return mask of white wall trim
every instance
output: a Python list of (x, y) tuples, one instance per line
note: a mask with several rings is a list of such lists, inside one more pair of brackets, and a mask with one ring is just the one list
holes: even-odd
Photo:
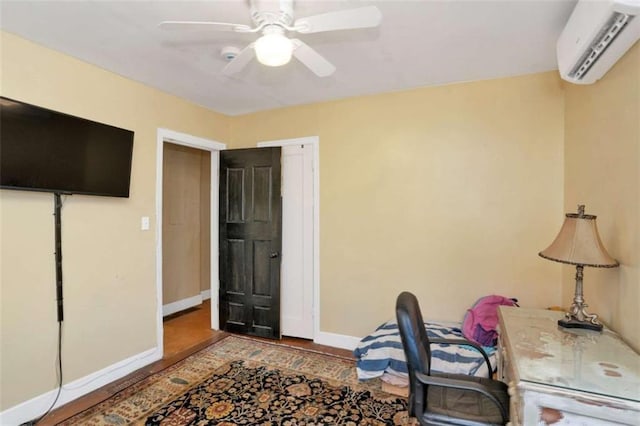
[(320, 246), (319, 242), (320, 232), (319, 225), (320, 197), (319, 156), (319, 136), (312, 136), (298, 138), (258, 142), (257, 147), (270, 147), (294, 145), (312, 145), (313, 149), (313, 184), (314, 188), (313, 199), (313, 245), (313, 272), (314, 276), (313, 281), (313, 315), (314, 329), (313, 334), (315, 343), (320, 343), (315, 339), (321, 334), (320, 329)]
[(267, 141), (262, 141), (257, 143), (257, 147), (278, 147), (294, 145), (311, 144), (319, 144), (319, 136), (311, 136), (309, 137), (304, 137), (298, 138), (277, 140)]
[(215, 141), (186, 134), (163, 128), (158, 128), (158, 139), (162, 136), (162, 141), (203, 150), (212, 151), (218, 151), (226, 148), (226, 144)]
[(187, 298), (163, 305), (162, 309), (163, 311), (163, 316), (171, 315), (172, 314), (201, 304), (203, 300), (202, 294), (197, 294), (197, 295)]
[(220, 151), (227, 147), (223, 144), (219, 144), (215, 151), (211, 151), (211, 160), (210, 171), (211, 175), (210, 196), (210, 210), (211, 214), (210, 223), (210, 240), (211, 244), (210, 255), (210, 288), (209, 299), (213, 294), (216, 298), (211, 300), (211, 328), (215, 330), (219, 330), (219, 304), (217, 299), (219, 294), (219, 223), (218, 219), (219, 215), (219, 171)]
[(328, 346), (350, 350), (354, 350), (357, 346), (361, 339), (362, 338), (351, 336), (338, 334), (327, 332), (321, 332), (316, 336), (314, 338), (314, 343), (320, 344)]
[[(225, 149), (226, 145), (222, 143), (162, 128), (157, 129), (156, 175), (156, 298), (157, 308), (156, 321), (157, 325), (156, 330), (158, 346), (162, 358), (163, 344), (163, 333), (162, 270), (162, 213), (163, 191), (163, 144), (167, 142), (211, 152), (211, 182), (210, 186), (211, 194), (211, 217), (210, 221), (211, 243), (210, 253), (211, 257), (211, 294), (217, 294), (219, 286), (218, 267), (218, 187), (219, 151)], [(218, 313), (218, 304), (211, 304), (211, 323), (213, 329), (218, 329), (219, 324)]]
[(200, 294), (203, 301), (211, 298), (211, 291), (210, 289), (208, 290), (201, 291), (201, 293)]
[[(107, 367), (64, 385), (54, 409), (87, 394), (103, 386), (127, 375), (162, 358), (162, 351), (157, 348), (153, 348), (118, 362)], [(55, 398), (57, 388), (0, 412), (0, 425), (17, 425), (40, 416), (47, 410)]]
[(320, 169), (319, 164), (320, 157), (319, 152), (319, 137), (314, 137), (313, 147), (314, 151), (313, 165), (314, 181), (314, 258), (313, 262), (314, 268), (314, 337), (320, 335), (320, 275), (320, 201), (320, 178), (319, 173)]

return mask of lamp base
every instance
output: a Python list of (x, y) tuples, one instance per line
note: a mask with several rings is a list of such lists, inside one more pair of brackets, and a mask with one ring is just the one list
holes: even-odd
[(572, 305), (570, 307), (564, 318), (558, 321), (558, 326), (565, 328), (570, 328), (587, 329), (602, 332), (603, 326), (598, 320), (598, 315), (588, 313), (586, 309), (588, 305), (585, 303), (583, 295), (583, 265), (576, 265), (576, 277), (575, 275), (576, 284), (575, 293)]
[(587, 329), (601, 332), (603, 328), (603, 324), (595, 324), (590, 321), (582, 321), (567, 315), (565, 318), (558, 320), (558, 326), (565, 328), (572, 328)]

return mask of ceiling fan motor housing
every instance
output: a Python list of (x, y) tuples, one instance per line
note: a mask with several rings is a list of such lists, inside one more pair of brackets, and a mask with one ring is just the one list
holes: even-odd
[(293, 0), (280, 0), (279, 2), (259, 0), (253, 0), (249, 2), (251, 6), (250, 12), (252, 19), (257, 26), (273, 24), (279, 24), (285, 26), (290, 26), (293, 21)]

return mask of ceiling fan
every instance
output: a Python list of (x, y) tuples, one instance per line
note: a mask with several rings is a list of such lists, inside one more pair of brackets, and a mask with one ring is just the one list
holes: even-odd
[(261, 32), (262, 36), (239, 52), (223, 70), (224, 74), (230, 75), (239, 72), (255, 57), (262, 64), (275, 67), (288, 63), (293, 56), (319, 77), (329, 76), (336, 70), (335, 66), (301, 40), (287, 37), (286, 32), (295, 32), (304, 34), (342, 30), (376, 27), (380, 24), (382, 17), (380, 10), (375, 6), (371, 6), (325, 13), (302, 18), (294, 19), (293, 10), (293, 0), (279, 0), (279, 12), (260, 10), (256, 1), (252, 0), (250, 10), (253, 27), (249, 25), (206, 21), (162, 21), (159, 26), (165, 30), (204, 29), (245, 33), (256, 33)]

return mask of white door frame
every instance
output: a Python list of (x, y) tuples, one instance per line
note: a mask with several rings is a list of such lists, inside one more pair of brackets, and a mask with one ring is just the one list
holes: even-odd
[[(211, 264), (210, 279), (212, 300), (211, 305), (211, 328), (215, 330), (219, 329), (219, 319), (217, 297), (219, 287), (218, 254), (218, 211), (219, 197), (218, 193), (219, 173), (219, 151), (225, 149), (226, 145), (222, 143), (158, 127), (157, 134), (156, 175), (156, 250), (157, 334), (158, 349), (163, 357), (163, 281), (162, 268), (163, 264), (162, 249), (162, 214), (163, 192), (163, 148), (165, 142), (211, 152), (210, 211), (210, 254)], [(213, 295), (216, 295), (214, 304)]]
[[(319, 185), (320, 181), (319, 176), (319, 137), (316, 136), (289, 139), (258, 142), (257, 147), (279, 147), (291, 145), (312, 145), (313, 167), (313, 313), (313, 338), (316, 342), (320, 335), (320, 273), (319, 240)], [(287, 225), (283, 223), (283, 228)]]

